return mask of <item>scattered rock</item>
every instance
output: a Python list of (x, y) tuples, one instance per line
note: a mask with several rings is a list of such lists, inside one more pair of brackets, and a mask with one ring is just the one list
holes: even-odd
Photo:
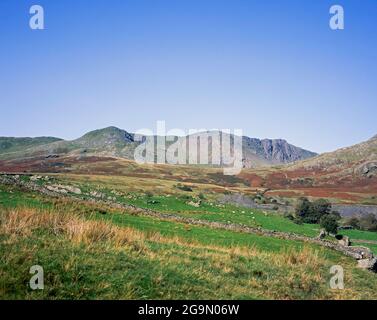
[(82, 193), (81, 189), (77, 187), (71, 186), (61, 186), (69, 192), (79, 195), (83, 194)]
[(201, 200), (197, 201), (199, 202), (190, 201), (186, 204), (196, 207), (200, 207), (201, 203)]
[(50, 185), (52, 186), (46, 186), (46, 189), (50, 191), (62, 194), (67, 194), (68, 192), (67, 190), (59, 188), (60, 187), (54, 186)]
[(61, 185), (50, 185), (45, 187), (47, 188), (47, 189), (54, 192), (65, 194), (69, 193), (68, 192), (79, 195), (83, 193), (81, 191), (78, 187)]
[(92, 191), (88, 194), (92, 197), (99, 198), (103, 198), (105, 197), (104, 194), (100, 193), (102, 192), (94, 191)]

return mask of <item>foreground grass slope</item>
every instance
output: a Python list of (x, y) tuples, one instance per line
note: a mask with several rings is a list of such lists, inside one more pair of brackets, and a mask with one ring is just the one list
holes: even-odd
[[(373, 273), (355, 268), (355, 261), (336, 252), (312, 245), (297, 242), (195, 226), (136, 215), (132, 212), (115, 210), (100, 205), (61, 199), (47, 198), (40, 195), (3, 186), (0, 199), (0, 298), (53, 299), (191, 299), (347, 299), (377, 299), (377, 278)], [(27, 285), (30, 278), (29, 269), (34, 264), (43, 265), (45, 273), (45, 290), (31, 291)], [(335, 264), (341, 264), (345, 270), (345, 290), (334, 291), (329, 288), (330, 267)]]
[[(98, 200), (92, 195), (101, 196), (103, 200), (110, 198), (113, 202), (126, 205), (130, 204), (138, 207), (169, 213), (188, 218), (225, 223), (231, 222), (252, 227), (260, 227), (264, 229), (296, 234), (311, 237), (317, 237), (321, 228), (318, 224), (298, 224), (288, 219), (284, 218), (282, 214), (272, 210), (263, 210), (227, 204), (221, 204), (216, 201), (220, 195), (209, 188), (207, 184), (191, 183), (184, 186), (190, 185), (192, 191), (186, 191), (178, 187), (176, 183), (163, 179), (144, 179), (128, 177), (82, 175), (50, 175), (50, 179), (46, 182), (43, 178), (36, 182), (41, 185), (64, 186), (79, 188), (83, 193), (73, 196), (86, 200)], [(367, 246), (377, 255), (377, 233), (355, 230), (343, 230), (342, 234), (350, 236), (351, 240), (357, 245)], [(0, 201), (7, 203), (21, 201), (22, 197), (18, 197), (16, 189), (13, 194), (1, 193), (0, 187)], [(29, 181), (30, 176), (24, 176), (20, 178)], [(199, 207), (192, 206), (199, 201), (201, 202)]]

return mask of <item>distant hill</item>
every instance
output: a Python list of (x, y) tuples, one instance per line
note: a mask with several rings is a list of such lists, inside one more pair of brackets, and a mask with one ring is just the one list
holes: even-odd
[[(89, 132), (76, 140), (68, 141), (56, 138), (21, 138), (3, 138), (12, 141), (12, 148), (8, 147), (0, 148), (0, 159), (6, 160), (17, 159), (21, 159), (26, 157), (63, 155), (82, 156), (88, 155), (95, 156), (113, 157), (129, 159), (133, 159), (134, 151), (140, 142), (135, 141), (135, 135), (124, 130), (114, 127), (109, 127)], [(295, 146), (282, 139), (265, 139), (261, 140), (255, 138), (243, 137), (243, 158), (244, 166), (249, 168), (277, 164), (283, 164), (305, 159), (316, 156), (316, 153)], [(175, 137), (177, 141), (183, 142), (189, 137)], [(195, 135), (198, 138), (207, 133), (199, 133)], [(211, 155), (212, 147), (211, 143), (209, 153)], [(235, 136), (231, 136), (231, 140)]]
[(313, 158), (305, 160), (290, 167), (295, 170), (299, 168), (306, 169), (310, 169), (322, 171), (342, 173), (346, 175), (350, 174), (367, 175), (371, 176), (377, 173), (377, 135), (374, 138), (355, 145), (337, 150), (333, 152), (325, 153)]
[(58, 138), (52, 137), (45, 137), (27, 138), (29, 137), (24, 138), (4, 137), (0, 137), (0, 154), (20, 152), (22, 152), (27, 149), (30, 148), (48, 144), (58, 141), (59, 141), (63, 140)]
[[(267, 188), (275, 189), (306, 190), (314, 188), (320, 188), (340, 192), (357, 192), (367, 193), (372, 195), (377, 193), (377, 139), (371, 139), (369, 140), (346, 148), (342, 148), (333, 152), (329, 152), (282, 167), (276, 170), (271, 170), (258, 177), (249, 177), (256, 187), (262, 185)], [(335, 198), (340, 194), (334, 194)], [(352, 194), (348, 198), (352, 200)]]

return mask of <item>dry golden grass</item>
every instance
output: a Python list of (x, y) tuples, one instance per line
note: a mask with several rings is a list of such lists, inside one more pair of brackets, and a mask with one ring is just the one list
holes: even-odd
[[(314, 269), (319, 268), (324, 262), (320, 255), (319, 251), (305, 246), (301, 251), (290, 250), (277, 253), (262, 251), (253, 247), (243, 247), (239, 246), (229, 247), (210, 245), (206, 245), (196, 241), (190, 241), (177, 236), (171, 237), (163, 236), (157, 232), (149, 233), (144, 233), (132, 228), (115, 226), (111, 222), (94, 220), (86, 220), (80, 217), (81, 214), (71, 207), (69, 212), (66, 207), (64, 212), (57, 209), (53, 211), (28, 208), (19, 208), (15, 209), (7, 210), (0, 216), (0, 233), (12, 236), (28, 236), (37, 229), (45, 229), (55, 235), (63, 235), (75, 243), (80, 243), (93, 244), (103, 242), (110, 242), (116, 247), (132, 243), (142, 244), (147, 241), (165, 244), (172, 244), (190, 249), (203, 250), (206, 254), (224, 256), (228, 259), (232, 260), (241, 257), (248, 258), (259, 257), (271, 261), (277, 266), (295, 266), (310, 267)], [(61, 207), (64, 208), (64, 203), (61, 203)]]
[(129, 244), (137, 245), (141, 248), (145, 238), (144, 234), (134, 229), (128, 228), (121, 228), (114, 226), (107, 222), (99, 221), (84, 220), (78, 217), (75, 213), (70, 212), (66, 213), (45, 211), (27, 208), (7, 210), (0, 217), (0, 233), (11, 236), (28, 236), (34, 231), (40, 229), (45, 229), (55, 235), (63, 235), (73, 242), (78, 243), (93, 244), (101, 242), (111, 242), (113, 246), (118, 247)]

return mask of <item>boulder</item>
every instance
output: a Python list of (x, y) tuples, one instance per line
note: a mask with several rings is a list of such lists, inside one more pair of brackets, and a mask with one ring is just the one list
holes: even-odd
[(327, 234), (327, 232), (323, 229), (321, 229), (319, 235), (318, 234), (318, 239), (322, 239), (321, 240), (325, 238)]
[(339, 244), (343, 246), (346, 246), (347, 247), (351, 245), (351, 244), (350, 240), (348, 236), (343, 236), (343, 238), (339, 240), (338, 241)]
[(375, 272), (377, 272), (377, 259), (375, 256), (374, 258), (366, 259), (362, 259), (358, 260), (358, 267), (362, 269), (369, 270)]

